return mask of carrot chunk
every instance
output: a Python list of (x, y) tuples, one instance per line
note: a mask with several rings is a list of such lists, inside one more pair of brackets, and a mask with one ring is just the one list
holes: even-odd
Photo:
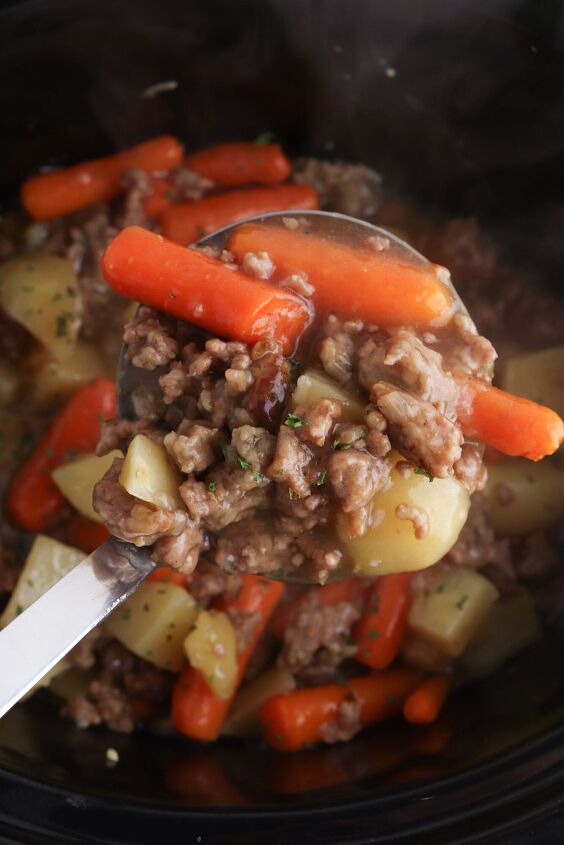
[(186, 160), (187, 167), (212, 181), (218, 185), (232, 187), (255, 183), (262, 184), (273, 184), (285, 181), (291, 173), (291, 164), (279, 146), (275, 144), (259, 144), (251, 142), (230, 142), (203, 149), (188, 156)]

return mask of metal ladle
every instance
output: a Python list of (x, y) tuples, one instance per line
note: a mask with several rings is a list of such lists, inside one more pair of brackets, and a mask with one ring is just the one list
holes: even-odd
[[(146, 548), (138, 548), (130, 543), (111, 538), (80, 563), (68, 574), (11, 622), (0, 634), (0, 665), (4, 674), (0, 692), (0, 717), (13, 706), (89, 632), (134, 592), (155, 566)], [(366, 248), (369, 238), (377, 238), (372, 246), (385, 248), (389, 256), (422, 267), (430, 267), (428, 260), (395, 235), (368, 223), (339, 214), (320, 212), (285, 211), (254, 217), (251, 221), (276, 226), (284, 225), (283, 218), (295, 217), (311, 232), (353, 247)], [(156, 376), (133, 366), (122, 349), (117, 381), (117, 395), (119, 414), (132, 418), (133, 412), (131, 397), (140, 385), (146, 386)], [(225, 249), (232, 231), (240, 225), (240, 221), (200, 239), (198, 245)], [(451, 285), (458, 308), (465, 313), (464, 306)]]

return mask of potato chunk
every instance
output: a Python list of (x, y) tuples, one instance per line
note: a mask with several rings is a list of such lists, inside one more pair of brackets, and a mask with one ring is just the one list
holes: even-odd
[(334, 399), (341, 403), (342, 411), (340, 421), (354, 423), (363, 421), (365, 407), (360, 398), (353, 393), (346, 390), (340, 385), (326, 376), (314, 370), (308, 370), (297, 379), (296, 387), (291, 398), (292, 407), (301, 404), (306, 404), (324, 399)]
[(82, 303), (73, 266), (68, 260), (56, 256), (37, 255), (13, 259), (0, 266), (0, 304), (12, 319), (26, 327), (31, 334), (46, 347), (54, 358), (62, 361), (68, 359), (73, 354), (82, 318)]
[(457, 657), (462, 653), (492, 607), (499, 597), (498, 591), (490, 581), (474, 570), (467, 567), (459, 567), (446, 571), (440, 570), (432, 574), (426, 589), (417, 596), (411, 608), (409, 616), (409, 629), (450, 657)]
[(260, 730), (259, 713), (262, 706), (270, 697), (294, 689), (296, 685), (295, 679), (291, 672), (283, 667), (272, 666), (244, 686), (237, 695), (229, 712), (227, 720), (222, 730), (222, 734), (227, 735), (244, 736)]
[(541, 638), (542, 632), (532, 596), (526, 590), (513, 596), (504, 597), (492, 607), (482, 625), (461, 658), (462, 663), (472, 676), (482, 676), (490, 673), (527, 646)]
[[(396, 465), (404, 459), (397, 453), (390, 453), (394, 466), (391, 473), (391, 482), (388, 488), (374, 496), (370, 505), (373, 524), (363, 536), (350, 539), (345, 514), (338, 513), (337, 527), (340, 538), (352, 560), (356, 575), (377, 575), (403, 571), (419, 570), (431, 566), (444, 556), (454, 544), (467, 518), (470, 500), (467, 490), (453, 477), (429, 480), (427, 476), (412, 470), (399, 472)], [(414, 513), (419, 514), (426, 526), (422, 536), (417, 539), (412, 521), (398, 517), (403, 511), (397, 509), (402, 505), (415, 509)]]
[(137, 434), (129, 446), (119, 478), (119, 482), (131, 495), (160, 507), (168, 508), (183, 507), (179, 492), (179, 487), (182, 481), (182, 477), (178, 470), (172, 463), (164, 447), (151, 440), (143, 434)]
[(198, 606), (189, 592), (181, 586), (171, 583), (146, 581), (106, 620), (105, 628), (127, 648), (135, 654), (164, 669), (179, 671), (185, 661), (184, 650), (184, 641), (198, 614)]
[(514, 356), (501, 365), (500, 384), (504, 389), (545, 405), (556, 411), (560, 416), (564, 416), (564, 346), (558, 346)]
[(547, 460), (538, 463), (516, 458), (507, 458), (496, 464), (488, 464), (488, 479), (486, 490), (491, 506), (491, 520), (493, 528), (500, 534), (513, 534), (524, 535), (543, 529), (557, 520), (560, 515), (564, 513), (564, 472)]
[(114, 458), (123, 456), (119, 450), (114, 450), (103, 457), (99, 457), (94, 454), (84, 455), (73, 461), (56, 468), (51, 474), (55, 483), (70, 504), (83, 515), (96, 522), (102, 522), (101, 518), (94, 509), (92, 503), (94, 485), (102, 478), (113, 463)]
[(191, 665), (202, 673), (207, 683), (218, 698), (224, 700), (231, 696), (235, 687), (238, 669), (237, 662), (237, 649), (235, 633), (233, 626), (227, 614), (220, 611), (210, 610), (201, 612), (197, 619), (193, 630), (187, 636), (184, 645), (186, 654)]
[(0, 627), (4, 627), (73, 569), (85, 556), (83, 552), (44, 535), (38, 534), (35, 538), (15, 588), (5, 609), (0, 618)]
[(80, 387), (106, 372), (102, 356), (96, 347), (85, 341), (79, 340), (76, 345), (72, 357), (62, 361), (43, 355), (40, 360), (32, 369), (30, 382), (30, 398), (34, 405), (41, 409), (63, 401)]

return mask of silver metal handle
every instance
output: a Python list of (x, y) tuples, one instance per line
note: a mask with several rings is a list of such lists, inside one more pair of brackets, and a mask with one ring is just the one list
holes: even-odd
[(0, 665), (2, 669), (2, 681), (0, 685), (0, 716), (4, 715), (27, 692), (94, 627), (100, 622), (137, 588), (154, 566), (146, 551), (112, 538), (84, 560), (0, 632)]

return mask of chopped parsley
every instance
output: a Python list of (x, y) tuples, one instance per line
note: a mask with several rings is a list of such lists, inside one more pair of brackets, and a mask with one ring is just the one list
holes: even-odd
[(18, 603), (15, 610), (16, 616), (19, 616), (23, 611), (23, 607), (19, 604)]
[(421, 468), (415, 468), (413, 472), (417, 475), (425, 476), (428, 480), (430, 483), (434, 481), (434, 477), (432, 474)]
[(168, 190), (164, 192), (164, 198), (172, 202), (176, 202), (177, 200), (177, 195), (172, 190)]
[(379, 631), (373, 629), (368, 632), (367, 637), (368, 640), (376, 640), (380, 636)]
[(249, 469), (251, 465), (249, 461), (238, 456), (237, 461), (240, 467), (244, 470)]
[(72, 323), (74, 315), (70, 312), (63, 312), (56, 316), (56, 337), (61, 338), (68, 337), (69, 333), (70, 323)]
[(78, 451), (75, 449), (71, 449), (67, 451), (66, 456), (68, 460), (68, 461), (72, 461), (76, 459), (78, 455)]
[(293, 488), (288, 488), (288, 494), (290, 499), (292, 500), (297, 498), (299, 496)]
[(148, 612), (150, 611), (150, 607), (148, 603), (144, 603), (143, 606), (143, 611)]
[(456, 608), (461, 611), (463, 610), (469, 598), (468, 594), (464, 594), (456, 604)]
[(253, 144), (260, 145), (264, 145), (272, 143), (275, 137), (274, 131), (267, 130), (256, 137)]
[(168, 297), (172, 299), (176, 299), (176, 295), (173, 290), (168, 290)]
[(259, 482), (263, 480), (265, 476), (262, 472), (257, 470), (253, 470), (251, 474), (252, 478), (255, 482)]
[(334, 438), (332, 445), (332, 450), (334, 451), (338, 450), (343, 451), (349, 450), (353, 448), (353, 443), (346, 443), (341, 441), (337, 438)]
[(435, 592), (438, 594), (442, 594), (443, 593), (445, 588), (444, 585), (445, 584), (439, 584), (436, 588)]
[(217, 482), (215, 481), (210, 481), (208, 485), (208, 490), (213, 493), (215, 493), (217, 489)]
[(316, 486), (321, 486), (325, 484), (328, 472), (325, 468), (319, 474), (315, 482)]
[(292, 413), (288, 413), (284, 423), (285, 426), (296, 429), (302, 427), (303, 423), (303, 417), (296, 415)]

